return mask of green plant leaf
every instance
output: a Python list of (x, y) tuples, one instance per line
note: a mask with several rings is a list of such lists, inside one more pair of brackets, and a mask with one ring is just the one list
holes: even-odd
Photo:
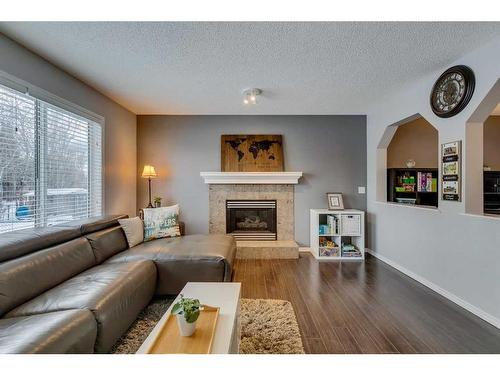
[(188, 323), (194, 323), (198, 319), (200, 311), (200, 301), (197, 299), (186, 298), (181, 294), (180, 299), (173, 307), (171, 311), (171, 315), (181, 315), (185, 318)]
[(186, 321), (189, 323), (193, 323), (198, 319), (200, 312), (199, 310), (195, 310), (188, 315), (186, 315)]
[(172, 315), (181, 315), (183, 311), (183, 308), (180, 302), (179, 302), (175, 304), (172, 309), (171, 312)]

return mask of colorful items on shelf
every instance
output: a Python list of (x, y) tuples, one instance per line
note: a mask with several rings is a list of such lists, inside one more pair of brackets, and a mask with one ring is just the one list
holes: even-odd
[(338, 247), (333, 240), (328, 238), (322, 237), (319, 240), (319, 245), (320, 247), (324, 247), (331, 248)]
[(339, 217), (334, 215), (328, 215), (327, 217), (327, 221), (330, 231), (331, 234), (338, 234), (339, 230)]
[(327, 225), (319, 225), (319, 234), (321, 235), (325, 235), (329, 234), (329, 226)]
[[(325, 237), (320, 237), (319, 240), (319, 250), (320, 256), (337, 257), (341, 256), (340, 255), (340, 249), (338, 245), (333, 241), (333, 239)], [(326, 226), (329, 228), (330, 231), (330, 227)]]
[(397, 177), (398, 181), (396, 189), (396, 192), (414, 192), (416, 183), (415, 180), (415, 176), (413, 176), (407, 173), (404, 174)]
[(437, 179), (432, 177), (432, 173), (428, 172), (418, 172), (417, 177), (417, 191), (420, 192), (437, 192)]
[(319, 234), (322, 235), (338, 235), (339, 223), (339, 219), (337, 216), (333, 215), (328, 215), (327, 218), (327, 224), (325, 224), (319, 225)]

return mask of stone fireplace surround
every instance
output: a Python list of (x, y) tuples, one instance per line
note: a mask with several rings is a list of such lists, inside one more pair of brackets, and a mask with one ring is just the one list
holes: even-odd
[(277, 240), (294, 240), (294, 185), (248, 184), (241, 185), (237, 184), (226, 184), (222, 185), (214, 184), (210, 184), (209, 189), (209, 233), (216, 234), (226, 234), (226, 200), (276, 200), (277, 204)]
[(298, 258), (298, 246), (294, 239), (294, 186), (302, 176), (302, 172), (201, 172), (200, 175), (205, 179), (205, 183), (209, 184), (209, 233), (216, 234), (226, 234), (226, 200), (276, 200), (277, 206), (277, 241), (237, 241), (237, 258)]

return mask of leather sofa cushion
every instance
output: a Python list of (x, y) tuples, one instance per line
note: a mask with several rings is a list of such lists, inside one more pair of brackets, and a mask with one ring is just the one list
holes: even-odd
[(158, 279), (156, 294), (163, 295), (178, 294), (187, 282), (192, 281), (204, 282), (215, 281), (231, 281), (232, 267), (236, 249), (236, 244), (233, 236), (212, 234), (214, 235), (188, 235), (180, 237), (159, 239), (137, 245), (110, 258), (105, 264), (109, 263), (126, 262), (144, 259), (149, 259), (155, 262), (158, 272)]
[(0, 236), (0, 262), (6, 261), (12, 259), (53, 246), (72, 240), (83, 235), (118, 225), (118, 219), (127, 218), (129, 215), (109, 215), (73, 221), (43, 228), (31, 228), (5, 233)]
[(118, 219), (128, 218), (128, 215), (120, 214), (122, 215), (106, 215), (79, 220), (67, 222), (67, 223), (58, 224), (57, 227), (64, 228), (69, 228), (78, 229), (81, 235), (85, 235), (91, 233), (118, 225)]
[(70, 353), (74, 354), (87, 353), (93, 353), (94, 345), (97, 333), (97, 324), (92, 313), (88, 310), (69, 310), (37, 315), (4, 319), (0, 319), (0, 354), (13, 354), (17, 353), (34, 354), (63, 354)]
[(19, 305), (91, 267), (95, 264), (95, 258), (88, 241), (81, 237), (71, 241), (52, 247), (9, 261), (0, 264), (0, 316)]
[(68, 280), (9, 312), (6, 317), (16, 317), (72, 309), (89, 309), (94, 315), (98, 325), (97, 337), (95, 351), (99, 353), (107, 353), (113, 345), (136, 319), (139, 313), (150, 301), (154, 292), (157, 274), (154, 263), (150, 261), (139, 261), (129, 263), (103, 264), (92, 268)]
[(49, 247), (74, 239), (80, 236), (80, 230), (75, 228), (44, 227), (46, 228), (33, 228), (15, 231), (1, 234), (0, 239), (0, 262), (6, 261), (12, 259)]
[(99, 264), (113, 255), (127, 249), (128, 245), (125, 235), (121, 227), (113, 227), (89, 234), (86, 237), (90, 244), (95, 256), (97, 264)]

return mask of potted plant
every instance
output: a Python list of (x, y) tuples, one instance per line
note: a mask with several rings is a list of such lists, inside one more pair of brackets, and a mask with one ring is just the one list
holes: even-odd
[(172, 315), (176, 315), (179, 329), (181, 336), (191, 336), (195, 332), (196, 326), (196, 322), (199, 316), (201, 307), (200, 303), (198, 299), (186, 298), (181, 294), (181, 298), (173, 307), (171, 313)]
[(158, 196), (154, 197), (154, 203), (155, 207), (161, 207), (161, 202), (162, 198)]

